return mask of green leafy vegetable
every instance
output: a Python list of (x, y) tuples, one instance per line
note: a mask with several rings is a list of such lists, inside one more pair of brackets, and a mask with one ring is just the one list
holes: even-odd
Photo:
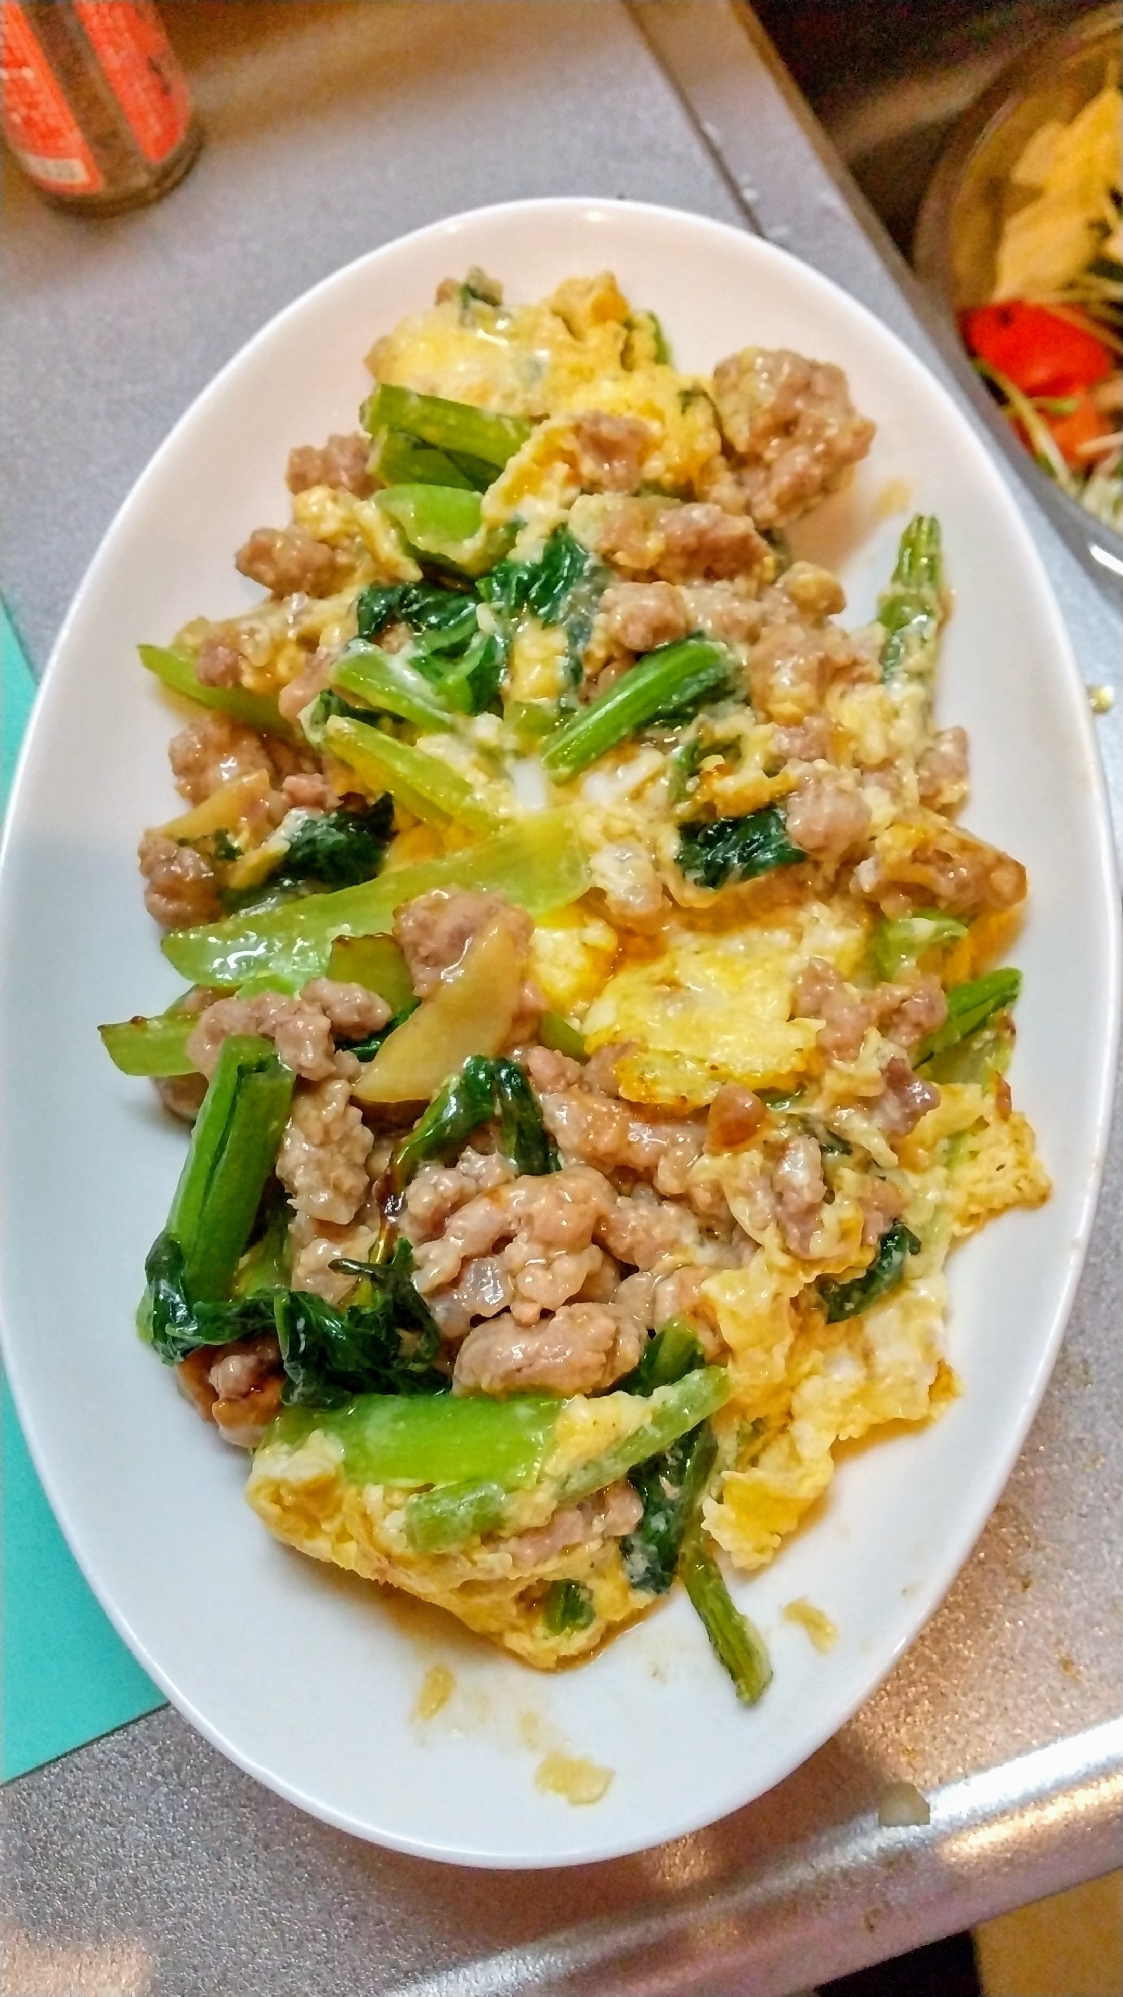
[(560, 1170), (560, 1160), (556, 1144), (545, 1129), (539, 1104), (522, 1067), (514, 1060), (498, 1056), (492, 1063), (494, 1097), (500, 1124), (499, 1147), (519, 1175), (542, 1175)]
[(270, 878), (269, 887), (313, 884), (325, 890), (348, 887), (374, 878), (380, 871), (393, 826), (393, 800), (385, 794), (360, 811), (341, 809), (306, 819), (295, 832), (276, 872)]
[(310, 1293), (289, 1290), (274, 1300), (275, 1322), (287, 1378), (282, 1394), (286, 1403), (323, 1407), (336, 1407), (366, 1393), (427, 1394), (448, 1392), (451, 1378), (431, 1363), (440, 1347), (439, 1327), (411, 1281), (412, 1250), (403, 1237), (388, 1261), (374, 1265), (340, 1258), (332, 1267), (362, 1277), (367, 1300), (340, 1312)]
[(958, 940), (967, 934), (967, 924), (939, 910), (919, 910), (906, 917), (894, 920), (882, 917), (876, 924), (870, 940), (869, 952), (872, 965), (878, 976), (892, 981), (903, 967), (914, 964), (926, 950)]
[(716, 1456), (716, 1443), (709, 1425), (705, 1423), (676, 1441), (667, 1451), (632, 1470), (629, 1480), (643, 1503), (643, 1517), (635, 1530), (620, 1541), (626, 1575), (633, 1588), (655, 1594), (665, 1593), (672, 1584), (687, 1523), (710, 1477)]
[(229, 1300), (189, 1303), (186, 1289), (184, 1249), (174, 1235), (166, 1230), (158, 1236), (145, 1262), (146, 1290), (144, 1309), (144, 1327), (156, 1352), (165, 1364), (176, 1364), (203, 1345), (220, 1345), (274, 1330), (272, 1298), (261, 1294)]
[(610, 570), (570, 534), (564, 525), (553, 529), (537, 562), (502, 561), (479, 584), (480, 593), (507, 627), (507, 635), (520, 614), (529, 610), (545, 625), (563, 626), (566, 632), (569, 673), (574, 684), (581, 678), (582, 661), (603, 592), (610, 579)]
[(437, 887), (492, 889), (537, 917), (578, 899), (590, 882), (584, 845), (566, 813), (545, 811), (494, 837), (439, 859), (394, 869), (360, 885), (331, 894), (305, 897), (260, 913), (169, 933), (162, 945), (165, 955), (189, 982), (211, 986), (236, 985), (262, 974), (282, 979), (294, 990), (325, 972), (336, 938), (368, 936), (389, 930), (397, 906)]
[(459, 1073), (449, 1077), (412, 1130), (399, 1146), (394, 1156), (393, 1171), (395, 1183), (403, 1186), (422, 1163), (435, 1159), (446, 1159), (456, 1154), (471, 1133), (495, 1114), (493, 1064), (486, 1056), (471, 1056)]
[(747, 881), (782, 866), (797, 864), (808, 856), (789, 839), (783, 813), (778, 805), (768, 805), (746, 816), (718, 818), (704, 823), (683, 824), (676, 857), (683, 874), (700, 885), (715, 889), (731, 883)]
[(365, 641), (375, 641), (389, 623), (404, 622), (419, 639), (426, 653), (460, 652), (478, 632), (476, 595), (424, 583), (407, 583), (387, 586), (372, 585), (361, 591), (356, 600), (358, 635)]
[(253, 1226), (264, 1188), (271, 1174), (288, 1114), (295, 1078), (267, 1041), (256, 1036), (232, 1035), (223, 1043), (212, 1079), (192, 1131), (188, 1152), (166, 1225), (182, 1250), (185, 1293), (190, 1303), (224, 1300)]
[(827, 1323), (839, 1322), (861, 1313), (899, 1286), (903, 1279), (907, 1258), (920, 1252), (922, 1242), (899, 1220), (893, 1223), (882, 1236), (873, 1259), (862, 1274), (850, 1280), (820, 1278), (818, 1287)]
[(620, 1390), (648, 1396), (659, 1387), (670, 1384), (705, 1364), (705, 1354), (688, 1319), (672, 1317), (649, 1341), (637, 1366), (617, 1383)]
[(902, 534), (892, 581), (879, 600), (877, 618), (887, 633), (881, 664), (883, 680), (890, 680), (903, 669), (929, 671), (933, 663), (935, 646), (944, 614), (942, 549), (939, 523), (933, 516), (915, 516)]
[(448, 568), (463, 575), (475, 576), (495, 566), (517, 531), (513, 524), (486, 535), (483, 531), (480, 493), (448, 486), (417, 483), (389, 486), (375, 495), (378, 506), (397, 522), (411, 547), (435, 566)]
[(1012, 1005), (1021, 991), (1021, 972), (1011, 966), (988, 972), (981, 978), (952, 987), (946, 994), (948, 1011), (944, 1024), (920, 1042), (913, 1055), (913, 1064), (917, 1069), (956, 1045), (987, 1022), (996, 1013)]
[(590, 1627), (595, 1619), (595, 1609), (591, 1592), (585, 1585), (570, 1579), (552, 1581), (547, 1591), (543, 1605), (543, 1620), (546, 1630), (552, 1635), (563, 1635), (571, 1631), (580, 1631)]
[(567, 782), (624, 739), (656, 721), (678, 715), (729, 686), (732, 668), (730, 656), (723, 647), (699, 637), (664, 646), (648, 654), (616, 680), (607, 692), (581, 710), (551, 740), (542, 755), (543, 764), (557, 781)]
[(442, 697), (451, 708), (470, 714), (482, 713), (496, 702), (507, 660), (507, 644), (499, 635), (479, 632), (457, 662), (448, 666), (442, 673), (437, 683)]
[(292, 739), (294, 731), (281, 715), (274, 696), (253, 693), (241, 686), (219, 686), (206, 684), (198, 680), (193, 661), (188, 655), (164, 648), (140, 644), (138, 651), (143, 665), (171, 690), (200, 704), (226, 712), (238, 721), (257, 730)]
[(500, 1148), (519, 1174), (541, 1175), (559, 1169), (558, 1153), (543, 1124), (540, 1108), (521, 1066), (510, 1059), (471, 1055), (458, 1074), (450, 1076), (395, 1155), (393, 1168), (395, 1184), (403, 1186), (424, 1161), (454, 1157), (474, 1129), (498, 1116)]
[[(495, 701), (507, 659), (507, 636), (479, 629), (476, 596), (425, 584), (366, 589), (359, 597), (359, 631), (364, 641), (372, 638), (389, 622), (405, 622), (414, 635), (404, 662), (411, 679), (421, 674), (436, 690), (433, 700), (454, 711), (480, 713)], [(356, 681), (343, 679), (356, 693), (365, 691)], [(417, 725), (449, 725), (431, 718)]]

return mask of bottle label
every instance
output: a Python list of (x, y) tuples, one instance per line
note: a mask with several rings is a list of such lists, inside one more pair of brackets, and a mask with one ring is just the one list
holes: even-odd
[(191, 113), (191, 101), (186, 81), (166, 38), (154, 5), (148, 0), (75, 0), (75, 10), (141, 152), (150, 163), (159, 164), (174, 152), (186, 133)]
[(103, 185), (103, 175), (18, 0), (5, 0), (0, 12), (0, 99), (5, 137), (29, 177), (50, 191), (87, 194), (99, 192)]

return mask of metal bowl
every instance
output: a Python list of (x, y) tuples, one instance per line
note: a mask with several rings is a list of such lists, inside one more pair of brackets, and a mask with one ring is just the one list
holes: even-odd
[[(998, 244), (1007, 218), (1025, 197), (1009, 180), (1011, 169), (1034, 131), (1048, 118), (1072, 119), (1118, 70), (1123, 26), (1123, 6), (1113, 3), (1080, 16), (1007, 66), (960, 120), (928, 187), (918, 219), (913, 257), (918, 276), (952, 322), (962, 309), (989, 301), (993, 291)], [(1003, 450), (1071, 546), (1101, 582), (1107, 580), (1123, 593), (1123, 536), (1099, 522), (1040, 470), (976, 377), (975, 396)]]

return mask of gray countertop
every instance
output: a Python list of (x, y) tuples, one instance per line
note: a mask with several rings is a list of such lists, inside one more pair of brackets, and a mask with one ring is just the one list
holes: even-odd
[[(1116, 1351), (1123, 1307), (1118, 1229), (1123, 1167), (1119, 1117), (1100, 1218), (1061, 1359), (1021, 1458), (987, 1530), (944, 1605), (884, 1685), (841, 1733), (775, 1792), (710, 1830), (635, 1858), (559, 1874), (486, 1874), (430, 1865), (365, 1846), (304, 1817), (227, 1764), (174, 1713), (164, 1710), (15, 1783), (6, 1791), (9, 1939), (4, 1991), (243, 1997), (489, 1997), (507, 1992), (777, 1997), (1118, 1865), (1120, 1586), (1117, 1535), (1122, 1424)], [(442, 214), (519, 194), (634, 195), (736, 221), (796, 250), (866, 302), (950, 380), (957, 368), (897, 256), (775, 70), (751, 17), (731, 0), (457, 0), (181, 1), (164, 9), (194, 84), (209, 143), (192, 175), (157, 209), (96, 223), (48, 211), (6, 165), (0, 267), (6, 304), (0, 406), (6, 479), (0, 497), (4, 591), (34, 662), (42, 666), (70, 597), (112, 514), (164, 432), (213, 373), (272, 312), (348, 258)], [(1051, 574), (1089, 683), (1119, 683), (1119, 619), (1018, 487), (1018, 498)], [(932, 1801), (927, 1830), (879, 1831), (876, 1797), (889, 1779), (914, 1780)], [(1123, 796), (1118, 721), (1108, 716), (1103, 744), (1117, 797)]]

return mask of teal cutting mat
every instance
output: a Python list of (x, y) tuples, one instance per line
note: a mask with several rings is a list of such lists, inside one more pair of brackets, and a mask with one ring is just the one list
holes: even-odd
[[(83, 1579), (56, 1524), (32, 1466), (5, 1383), (2, 1403), (0, 1515), (3, 1645), (0, 1663), (0, 1778), (9, 1780), (163, 1704), (162, 1697), (114, 1632)], [(32, 706), (34, 683), (6, 611), (0, 606), (2, 796), (7, 797), (21, 737)]]

